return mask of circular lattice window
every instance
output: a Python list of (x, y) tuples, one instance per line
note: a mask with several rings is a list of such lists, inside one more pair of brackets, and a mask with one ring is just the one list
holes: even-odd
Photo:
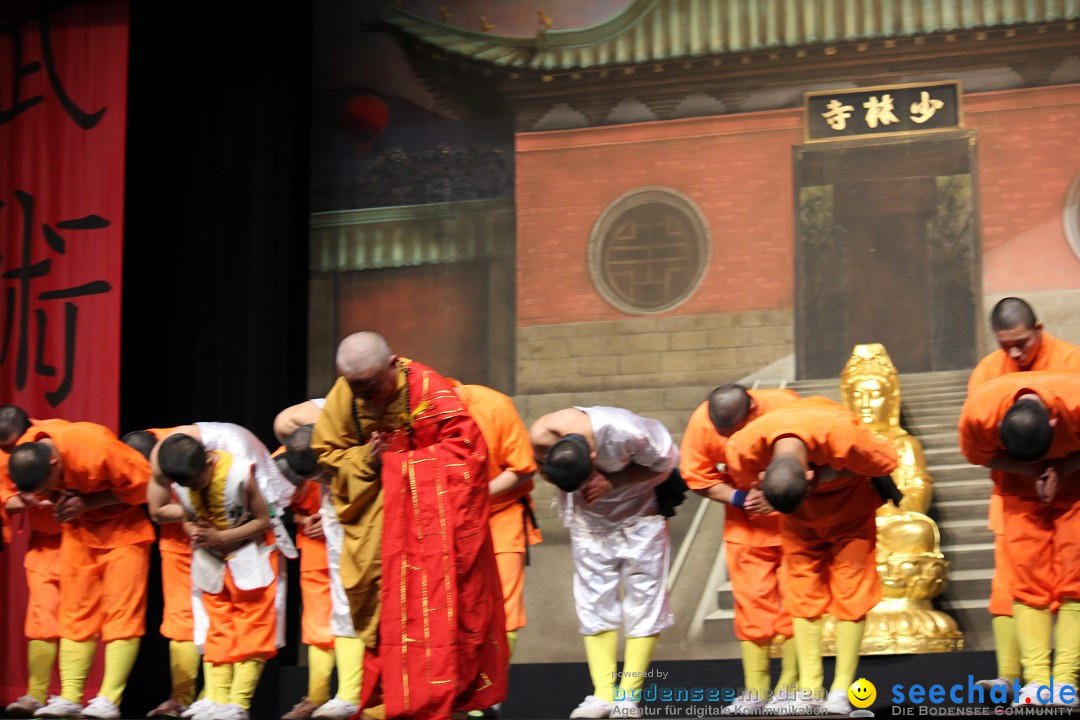
[(589, 248), (589, 268), (593, 282), (606, 300), (622, 311), (631, 314), (646, 314), (667, 311), (684, 302), (700, 284), (708, 264), (710, 246), (707, 226), (701, 213), (689, 199), (672, 190), (664, 188), (641, 188), (619, 198), (604, 211), (593, 227)]

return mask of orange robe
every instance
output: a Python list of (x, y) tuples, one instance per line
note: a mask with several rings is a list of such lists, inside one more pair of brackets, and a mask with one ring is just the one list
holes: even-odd
[[(1049, 504), (1038, 499), (1034, 477), (1001, 472), (1003, 511), (1004, 550), (1013, 571), (1011, 587), (1012, 599), (1035, 607), (1048, 606), (1063, 599), (1080, 599), (1080, 472), (1060, 478), (1057, 493)], [(984, 465), (1004, 449), (999, 434), (1000, 423), (1019, 395), (1033, 392), (1043, 400), (1052, 418), (1056, 418), (1053, 441), (1045, 460), (1061, 459), (1080, 451), (1080, 374), (1054, 371), (1029, 371), (1011, 373), (980, 385), (969, 394), (961, 413), (959, 428), (961, 450), (972, 464)]]
[[(60, 551), (61, 527), (50, 508), (29, 507), (21, 513), (30, 534), (24, 564), (28, 589), (27, 606), (24, 631), (27, 640), (54, 640), (59, 638), (58, 614), (59, 610)], [(0, 509), (18, 493), (8, 473), (8, 454), (0, 450)], [(64, 421), (60, 420), (32, 421), (32, 428), (44, 424)]]
[[(762, 515), (749, 513), (738, 507), (728, 504), (725, 508), (724, 542), (728, 571), (735, 605), (734, 630), (737, 639), (759, 642), (770, 639), (778, 634), (788, 637), (792, 634), (791, 616), (783, 608), (782, 591), (787, 575), (781, 571), (782, 559), (779, 514)], [(708, 402), (704, 402), (694, 411), (684, 434), (680, 450), (680, 473), (690, 489), (703, 490), (720, 483), (725, 483), (745, 492), (751, 489), (751, 483), (745, 477), (739, 483), (725, 470), (727, 438), (717, 432), (708, 415)], [(747, 423), (774, 409), (799, 398), (797, 392), (782, 390), (749, 390), (754, 406)]]
[(25, 441), (52, 440), (63, 462), (63, 473), (56, 490), (87, 494), (110, 491), (120, 503), (91, 510), (62, 525), (61, 560), (60, 637), (84, 642), (99, 634), (103, 642), (144, 635), (149, 548), (154, 539), (153, 529), (140, 505), (146, 503), (146, 490), (150, 472), (148, 463), (142, 455), (116, 438), (107, 428), (91, 423), (71, 423), (43, 424), (33, 428), (23, 437)]
[[(372, 707), (380, 690), (388, 718), (446, 718), (452, 710), (481, 709), (502, 701), (506, 697), (508, 656), (498, 574), (488, 524), (489, 510), (485, 444), (478, 427), (442, 375), (418, 363), (398, 358), (398, 383), (383, 416), (376, 418), (362, 400), (355, 398), (345, 378), (339, 378), (327, 397), (311, 442), (321, 462), (336, 471), (332, 487), (345, 534), (343, 574), (360, 537), (379, 542), (378, 568), (357, 568), (361, 580), (377, 591), (382, 605), (377, 609), (378, 643), (365, 654), (361, 706)], [(368, 439), (373, 429), (389, 433), (387, 448), (374, 464)], [(346, 584), (353, 603), (360, 585)], [(369, 514), (380, 511), (382, 516), (361, 527)], [(364, 622), (356, 623), (353, 619), (363, 639)]]
[[(542, 541), (541, 532), (531, 521), (533, 514), (530, 493), (534, 484), (530, 480), (490, 499), (490, 527), (501, 583), (507, 632), (518, 630), (527, 624), (523, 595), (526, 547)], [(487, 472), (489, 481), (508, 469), (516, 473), (535, 473), (536, 467), (529, 435), (511, 399), (498, 391), (480, 385), (463, 385), (452, 379), (448, 379), (480, 429), (488, 448)]]
[[(1039, 350), (1028, 368), (1023, 370), (1004, 350), (999, 349), (982, 358), (973, 371), (968, 381), (969, 394), (981, 384), (1013, 372), (1052, 370), (1080, 372), (1080, 347), (1054, 337), (1044, 330)], [(1003, 504), (1001, 487), (1005, 473), (991, 469), (991, 478), (994, 482), (989, 509), (988, 526), (994, 533), (994, 572), (988, 610), (995, 615), (1012, 615), (1012, 590), (1015, 572), (1004, 545)]]
[[(325, 650), (333, 650), (335, 637), (331, 631), (330, 620), (332, 614), (331, 581), (325, 538), (312, 538), (298, 530), (295, 544), (300, 554), (300, 583), (302, 604), (301, 625), (301, 643), (319, 647)], [(309, 516), (321, 513), (322, 503), (322, 484), (307, 479), (292, 498), (291, 508), (296, 512)]]
[(898, 460), (894, 445), (871, 432), (851, 411), (826, 398), (814, 397), (792, 401), (753, 421), (729, 439), (726, 453), (728, 470), (737, 482), (752, 483), (767, 467), (773, 456), (773, 444), (782, 437), (796, 437), (806, 445), (809, 466), (828, 466), (853, 475), (809, 487), (806, 499), (793, 513), (781, 516), (781, 545), (789, 582), (783, 603), (793, 617), (814, 619), (827, 612), (840, 620), (859, 621), (882, 597), (876, 569), (876, 511), (883, 501), (867, 478), (891, 474)]

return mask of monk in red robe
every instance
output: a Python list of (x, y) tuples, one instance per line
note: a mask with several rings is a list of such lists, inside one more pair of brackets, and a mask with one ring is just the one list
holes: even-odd
[(332, 487), (334, 506), (345, 533), (341, 572), (356, 630), (366, 647), (361, 698), (362, 717), (448, 718), (453, 710), (483, 709), (505, 699), (508, 654), (499, 578), (489, 530), (487, 451), (481, 432), (445, 379), (431, 368), (393, 354), (384, 339), (373, 332), (351, 334), (339, 346), (336, 360), (340, 377), (330, 392), (311, 441), (321, 463), (335, 472)]

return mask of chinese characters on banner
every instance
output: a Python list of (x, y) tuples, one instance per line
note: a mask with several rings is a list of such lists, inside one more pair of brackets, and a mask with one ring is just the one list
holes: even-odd
[(948, 130), (963, 126), (960, 104), (961, 93), (958, 81), (940, 83), (890, 86), (855, 90), (813, 92), (805, 94), (807, 141), (816, 141), (879, 135)]
[(0, 168), (0, 402), (18, 404), (35, 417), (95, 421), (117, 430), (119, 389), (121, 286), (128, 38), (128, 0), (27, 0), (5, 4), (0, 12), (0, 150), (5, 158)]

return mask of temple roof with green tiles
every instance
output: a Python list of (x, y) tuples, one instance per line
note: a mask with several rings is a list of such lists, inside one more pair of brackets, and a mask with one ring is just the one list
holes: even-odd
[(540, 21), (534, 37), (510, 37), (453, 27), (394, 6), (369, 28), (393, 33), (419, 76), (436, 96), (463, 114), (491, 113), (493, 94), (513, 106), (519, 131), (626, 122), (799, 106), (802, 91), (856, 84), (867, 78), (876, 83), (950, 77), (964, 80), (966, 91), (1005, 89), (1080, 81), (1080, 0), (637, 0), (604, 22), (578, 29), (549, 30)]

